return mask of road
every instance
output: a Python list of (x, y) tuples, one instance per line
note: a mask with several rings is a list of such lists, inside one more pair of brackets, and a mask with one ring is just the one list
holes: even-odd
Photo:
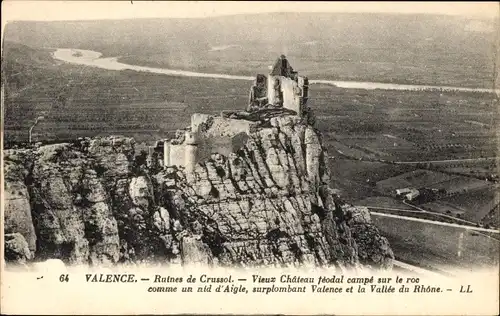
[[(462, 221), (462, 222), (474, 225), (476, 225), (476, 223), (462, 219), (458, 219), (454, 217), (448, 215), (435, 212), (433, 212), (427, 211), (416, 206), (410, 204), (405, 201), (403, 201), (404, 204), (408, 206), (412, 207), (419, 211), (424, 213), (428, 213), (445, 217), (456, 220)], [(486, 237), (487, 238), (492, 238), (499, 241), (500, 243), (500, 240), (496, 238), (494, 238), (488, 235), (483, 234), (478, 231), (477, 233)], [(495, 232), (500, 233), (500, 231), (492, 230), (488, 230), (488, 232)], [(464, 225), (462, 226), (471, 227), (475, 227), (473, 226), (468, 226)]]
[(429, 163), (439, 163), (458, 162), (462, 162), (473, 161), (471, 162), (478, 161), (482, 161), (500, 159), (500, 157), (486, 157), (482, 158), (474, 158), (460, 159), (440, 160), (434, 160), (414, 161), (396, 161), (391, 163), (400, 164), (410, 164)]
[(436, 212), (428, 211), (419, 207), (408, 203), (404, 200), (402, 202), (406, 205), (420, 212), (425, 213), (433, 214), (434, 215), (443, 217), (459, 221), (469, 224), (474, 225), (478, 224), (464, 219), (459, 219), (455, 217), (449, 215)]
[(472, 226), (441, 222), (399, 215), (370, 211), (372, 221), (379, 230), (388, 240), (395, 254), (396, 259), (401, 262), (424, 269), (446, 273), (457, 268), (478, 268), (489, 267), (498, 265), (500, 249), (499, 230), (489, 229)]
[(392, 269), (397, 270), (399, 270), (411, 272), (411, 273), (416, 274), (427, 276), (440, 276), (444, 274), (450, 274), (445, 272), (444, 271), (440, 273), (421, 268), (395, 259), (393, 262), (394, 268)]
[[(338, 153), (350, 159), (355, 160), (359, 160), (377, 162), (396, 164), (411, 164), (434, 163), (442, 163), (465, 162), (478, 162), (483, 161), (500, 159), (500, 157), (495, 157), (473, 158), (458, 159), (440, 160), (433, 160), (411, 161), (391, 161), (380, 159), (366, 158), (368, 157), (360, 158), (356, 158), (348, 156), (340, 150), (337, 150)], [(335, 156), (329, 156), (328, 159), (335, 159)]]
[[(497, 234), (500, 234), (500, 230), (490, 229), (480, 227), (465, 225), (450, 223), (436, 221), (411, 217), (404, 216), (377, 212), (369, 212), (372, 214), (379, 216), (396, 218), (404, 220), (415, 221), (430, 224), (442, 226), (453, 227), (458, 228), (480, 232), (485, 232)], [(366, 206), (368, 208), (372, 208), (374, 207)], [(500, 241), (500, 240), (494, 238), (495, 240)]]
[(365, 207), (369, 209), (387, 210), (392, 211), (404, 212), (416, 214), (421, 213), (426, 213), (438, 216), (447, 218), (452, 219), (455, 221), (460, 221), (467, 224), (472, 225), (474, 225), (469, 227), (476, 227), (476, 223), (462, 219), (457, 218), (449, 215), (436, 212), (427, 211), (410, 204), (409, 204), (404, 201), (403, 202), (404, 204), (411, 207), (415, 208), (415, 210), (403, 209), (396, 208), (380, 207), (373, 206), (359, 205), (356, 206), (360, 207)]

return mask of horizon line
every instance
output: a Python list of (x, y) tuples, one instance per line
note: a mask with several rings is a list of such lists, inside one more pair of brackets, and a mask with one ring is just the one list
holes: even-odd
[(490, 2), (404, 2), (400, 1), (388, 2), (373, 2), (365, 1), (357, 2), (277, 1), (165, 1), (88, 1), (20, 1), (8, 0), (2, 2), (2, 21), (36, 21), (40, 22), (67, 21), (131, 20), (138, 19), (200, 19), (247, 15), (278, 14), (288, 13), (293, 14), (360, 14), (453, 16), (475, 19), (488, 20), (500, 18), (500, 3)]
[(441, 16), (461, 18), (473, 20), (486, 20), (490, 21), (495, 20), (500, 20), (499, 16), (470, 16), (459, 14), (439, 12), (432, 13), (418, 12), (365, 12), (343, 11), (332, 11), (328, 12), (322, 11), (270, 11), (266, 12), (253, 12), (231, 13), (224, 13), (208, 16), (185, 16), (179, 17), (173, 16), (129, 17), (103, 17), (91, 18), (69, 19), (38, 20), (34, 19), (23, 19), (9, 20), (5, 21), (5, 24), (20, 22), (94, 22), (101, 21), (148, 20), (198, 20), (215, 19), (223, 17), (252, 16), (275, 14), (325, 14), (323, 15), (332, 14), (330, 15), (339, 14), (366, 15), (416, 16)]

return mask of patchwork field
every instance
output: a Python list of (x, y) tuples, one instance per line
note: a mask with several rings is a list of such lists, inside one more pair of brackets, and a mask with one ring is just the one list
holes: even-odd
[(444, 189), (448, 195), (455, 195), (461, 193), (475, 192), (480, 189), (489, 188), (493, 185), (487, 181), (473, 178), (458, 176), (451, 179), (438, 182), (432, 183), (428, 185), (429, 188), (438, 189)]
[(494, 209), (500, 200), (499, 189), (498, 187), (488, 186), (487, 187), (472, 191), (444, 198), (438, 201), (421, 205), (422, 208), (435, 212), (451, 214), (453, 215), (460, 214), (461, 218), (474, 222), (478, 222)]
[(499, 260), (498, 233), (493, 236), (482, 232), (476, 232), (465, 228), (432, 224), (420, 221), (403, 220), (398, 218), (374, 215), (372, 217), (376, 225), (388, 239), (392, 246), (397, 248), (398, 252), (396, 258), (405, 262), (417, 264), (421, 266), (434, 267), (439, 264), (444, 268), (451, 265), (455, 266), (468, 267), (472, 266), (477, 267), (487, 266), (491, 264), (498, 264)]
[(394, 197), (382, 196), (371, 196), (353, 201), (353, 204), (361, 206), (373, 207), (374, 210), (379, 208), (392, 209), (402, 210), (406, 210), (411, 209), (405, 204), (400, 200), (392, 198)]
[(490, 177), (494, 179), (496, 171), (495, 169), (496, 167), (495, 161), (489, 160), (483, 168), (479, 163), (475, 165), (473, 164), (469, 167), (464, 166), (460, 167), (446, 168), (442, 170), (449, 173), (468, 174), (477, 177), (482, 178), (486, 178)]
[(446, 181), (447, 182), (454, 178), (457, 178), (457, 176), (451, 176), (443, 173), (426, 170), (421, 170), (419, 169), (380, 181), (376, 185), (378, 190), (387, 194), (394, 195), (396, 189), (406, 188), (411, 187), (415, 188), (428, 187), (432, 187)]

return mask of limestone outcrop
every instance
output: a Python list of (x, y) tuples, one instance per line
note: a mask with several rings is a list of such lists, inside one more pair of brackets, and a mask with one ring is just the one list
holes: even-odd
[(326, 160), (327, 156), (319, 132), (303, 118), (293, 115), (278, 115), (255, 124), (234, 152), (212, 154), (197, 163), (189, 175), (183, 167), (163, 167), (156, 164), (147, 164), (143, 153), (136, 152), (134, 139), (119, 137), (81, 139), (68, 143), (45, 145), (28, 149), (9, 149), (4, 151), (5, 171), (5, 243), (6, 259), (10, 262), (25, 262), (59, 258), (67, 264), (109, 265), (150, 262), (253, 266), (258, 265), (329, 265), (345, 268), (368, 266), (376, 268), (391, 268), (393, 255), (388, 242), (371, 222), (368, 210), (351, 206), (342, 201), (332, 192)]

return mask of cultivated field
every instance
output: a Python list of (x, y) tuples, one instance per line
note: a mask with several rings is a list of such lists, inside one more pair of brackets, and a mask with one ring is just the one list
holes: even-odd
[(475, 192), (481, 189), (490, 188), (493, 186), (487, 181), (468, 177), (458, 176), (447, 181), (443, 181), (439, 182), (431, 183), (427, 186), (430, 188), (439, 189), (444, 189), (448, 195), (455, 195), (461, 193)]
[(417, 264), (417, 265), (432, 268), (440, 265), (445, 269), (450, 266), (469, 267), (479, 268), (491, 265), (498, 265), (499, 251), (499, 237), (497, 233), (493, 237), (488, 234), (458, 227), (446, 226), (418, 221), (408, 220), (375, 215), (372, 215), (372, 219), (380, 230), (388, 239), (392, 247), (398, 249), (396, 258), (405, 262)]
[(379, 191), (390, 195), (394, 195), (395, 190), (398, 189), (411, 187), (416, 188), (427, 187), (435, 185), (456, 178), (456, 176), (451, 176), (443, 173), (426, 170), (417, 170), (410, 172), (406, 173), (377, 182), (376, 186)]
[(499, 188), (490, 185), (486, 187), (464, 193), (458, 194), (444, 198), (438, 201), (421, 205), (421, 207), (427, 210), (443, 213), (460, 214), (461, 218), (475, 222), (479, 222), (498, 205), (500, 199)]

